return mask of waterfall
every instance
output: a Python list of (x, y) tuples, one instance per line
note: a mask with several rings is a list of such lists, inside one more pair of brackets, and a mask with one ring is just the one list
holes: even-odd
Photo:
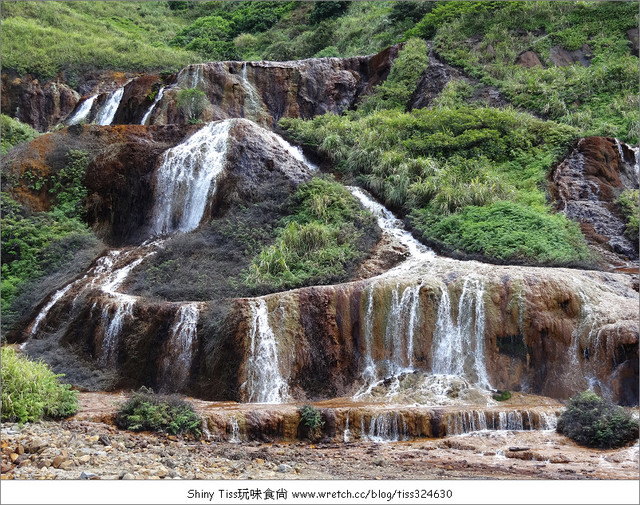
[(238, 421), (237, 417), (231, 417), (229, 423), (229, 431), (230, 433), (229, 442), (235, 444), (241, 442), (241, 435)]
[(634, 153), (634, 167), (637, 177), (640, 177), (640, 146), (636, 147), (629, 146), (629, 145), (621, 141), (617, 138), (615, 138), (616, 145), (621, 159), (624, 163), (625, 159), (622, 146), (623, 144)]
[(167, 343), (161, 365), (160, 376), (164, 387), (176, 391), (184, 387), (188, 378), (197, 341), (197, 327), (199, 315), (199, 303), (188, 303), (180, 306), (176, 314)]
[(158, 91), (156, 96), (152, 104), (144, 115), (141, 121), (140, 125), (145, 125), (151, 114), (160, 100), (162, 99), (164, 92), (165, 87), (163, 85)]
[(368, 432), (362, 431), (361, 438), (375, 442), (394, 442), (408, 439), (408, 426), (402, 414), (385, 412), (372, 416), (370, 423)]
[(262, 298), (258, 300), (250, 300), (250, 307), (252, 316), (250, 334), (250, 355), (247, 361), (247, 381), (243, 386), (247, 392), (249, 403), (281, 403), (288, 398), (288, 385), (280, 373), (278, 354), (278, 347), (274, 333), (268, 322), (268, 311), (266, 303)]
[(87, 118), (96, 99), (98, 95), (92, 95), (84, 101), (78, 109), (73, 115), (67, 122), (68, 125), (74, 125), (83, 122)]
[(343, 434), (343, 440), (346, 444), (347, 443), (351, 441), (351, 433), (349, 425), (349, 419), (350, 411), (347, 411), (346, 421), (345, 428)]
[(107, 99), (106, 102), (98, 114), (95, 121), (99, 125), (109, 125), (112, 123), (119, 106), (121, 100), (124, 92), (124, 86), (119, 88), (110, 94)]
[(285, 151), (295, 159), (305, 164), (310, 170), (314, 171), (318, 171), (318, 166), (311, 162), (305, 157), (301, 148), (297, 146), (292, 145), (279, 135), (272, 132), (269, 132), (276, 141)]
[(157, 173), (155, 193), (155, 204), (152, 227), (153, 233), (159, 235), (177, 231), (188, 232), (198, 227), (203, 217), (207, 205), (216, 190), (216, 178), (223, 171), (230, 127), (233, 120), (227, 120), (208, 124), (179, 145), (166, 151)]
[(49, 312), (54, 305), (69, 291), (73, 284), (71, 283), (55, 292), (48, 303), (42, 309), (37, 316), (34, 322), (30, 331), (30, 337), (35, 335), (40, 324), (46, 317)]
[(241, 75), (243, 88), (245, 92), (245, 104), (244, 102), (245, 117), (259, 123), (261, 111), (263, 112), (261, 100), (257, 91), (253, 84), (248, 80), (247, 73), (247, 63), (243, 61)]
[(204, 82), (203, 73), (203, 64), (193, 64), (181, 70), (178, 74), (176, 81), (176, 86), (182, 89), (193, 89), (197, 88)]
[(382, 205), (374, 200), (368, 193), (359, 187), (351, 186), (346, 187), (361, 203), (366, 208), (376, 217), (378, 226), (387, 234), (398, 241), (408, 249), (411, 258), (422, 261), (432, 261), (435, 257), (434, 252), (415, 239), (409, 232), (405, 230), (402, 221), (398, 219), (387, 209)]
[(135, 298), (127, 295), (119, 294), (114, 300), (104, 304), (102, 309), (101, 324), (106, 327), (99, 361), (102, 366), (111, 365), (115, 365), (117, 361), (117, 351), (119, 336), (122, 330), (124, 319), (133, 317), (133, 309), (135, 302)]
[(479, 279), (470, 277), (465, 279), (458, 307), (458, 321), (456, 325), (451, 316), (451, 303), (447, 287), (443, 285), (441, 289), (442, 294), (439, 306), (433, 341), (433, 358), (432, 371), (436, 374), (463, 376), (472, 373), (473, 379), (478, 385), (487, 389), (491, 389), (486, 370), (486, 364), (484, 352), (485, 311), (484, 306), (484, 282)]
[(453, 425), (450, 430), (451, 434), (458, 435), (471, 432), (487, 430), (488, 428), (486, 413), (483, 411), (472, 410), (468, 411), (457, 412), (453, 416)]

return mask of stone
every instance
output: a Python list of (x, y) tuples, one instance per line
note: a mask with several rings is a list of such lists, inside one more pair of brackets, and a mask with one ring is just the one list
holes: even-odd
[(86, 471), (82, 471), (82, 472), (79, 477), (80, 480), (96, 480), (100, 478), (95, 474), (87, 471)]
[(40, 452), (50, 445), (48, 442), (40, 438), (33, 438), (24, 448), (25, 451), (31, 453), (36, 453)]
[(279, 464), (277, 470), (280, 473), (289, 473), (293, 471), (293, 469), (290, 465), (284, 464)]
[(19, 458), (19, 454), (15, 453), (11, 453), (10, 456), (11, 461), (14, 462)]
[(106, 434), (101, 434), (98, 439), (100, 443), (101, 443), (106, 446), (110, 446), (112, 445), (110, 437)]
[(134, 475), (128, 472), (125, 472), (124, 474), (123, 472), (119, 478), (121, 480), (133, 480), (135, 479)]
[(631, 53), (636, 56), (639, 56), (639, 37), (638, 28), (634, 28), (627, 31), (626, 34), (630, 42), (631, 48)]
[(525, 51), (518, 56), (516, 63), (517, 64), (526, 68), (530, 68), (537, 67), (544, 68), (538, 56), (535, 52), (531, 51)]
[(52, 464), (54, 467), (55, 468), (59, 468), (63, 462), (67, 461), (67, 457), (60, 455), (57, 456), (53, 458)]
[(161, 466), (156, 469), (155, 474), (156, 475), (161, 478), (166, 477), (169, 473), (169, 471), (166, 467), (162, 466)]
[(96, 435), (92, 436), (91, 435), (88, 439), (89, 442), (92, 443), (98, 442), (100, 440), (100, 436)]
[(75, 467), (75, 463), (74, 462), (70, 460), (66, 460), (59, 465), (59, 469), (67, 471), (72, 469)]
[(89, 455), (84, 455), (79, 458), (78, 457), (78, 462), (82, 464), (85, 464), (89, 462), (91, 458), (91, 456)]

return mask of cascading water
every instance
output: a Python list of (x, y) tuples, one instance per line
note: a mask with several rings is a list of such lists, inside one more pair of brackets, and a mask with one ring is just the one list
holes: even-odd
[[(362, 205), (372, 213), (377, 219), (378, 226), (387, 234), (394, 238), (408, 249), (411, 259), (418, 260), (422, 262), (432, 261), (435, 257), (435, 253), (430, 249), (415, 239), (409, 232), (405, 230), (402, 222), (398, 219), (387, 209), (382, 205), (374, 200), (368, 193), (359, 187), (351, 186), (347, 186), (347, 189), (360, 201)], [(404, 269), (408, 268), (410, 262), (406, 262), (395, 268)]]
[(92, 95), (84, 101), (75, 113), (67, 122), (68, 125), (74, 125), (83, 122), (87, 118), (96, 99), (98, 95)]
[(30, 332), (30, 336), (34, 336), (37, 332), (38, 328), (40, 324), (46, 317), (53, 306), (70, 290), (74, 283), (71, 283), (59, 290), (52, 296), (50, 300), (43, 308), (37, 316), (31, 328)]
[(245, 117), (254, 121), (260, 124), (261, 122), (261, 114), (263, 111), (262, 106), (262, 102), (256, 89), (252, 83), (249, 80), (247, 76), (247, 63), (243, 61), (241, 73), (242, 83), (245, 93), (245, 100), (244, 105)]
[(251, 320), (249, 357), (247, 361), (247, 381), (242, 385), (247, 394), (249, 403), (281, 403), (288, 398), (288, 386), (280, 371), (277, 342), (273, 331), (269, 323), (267, 305), (263, 299), (249, 300), (251, 310), (252, 320)]
[(184, 387), (187, 382), (197, 342), (197, 327), (199, 316), (199, 303), (189, 303), (181, 305), (177, 312), (171, 328), (160, 370), (160, 379), (165, 389), (178, 390)]
[(395, 412), (385, 412), (372, 416), (368, 431), (362, 431), (361, 438), (374, 442), (395, 442), (408, 439), (408, 426), (402, 414)]
[(141, 121), (140, 125), (145, 125), (147, 122), (151, 114), (163, 96), (165, 88), (163, 85), (158, 91), (156, 96), (152, 104), (144, 115)]
[(157, 173), (155, 203), (152, 227), (153, 233), (157, 235), (166, 234), (178, 231), (189, 232), (198, 227), (203, 217), (207, 205), (216, 188), (216, 178), (223, 170), (230, 129), (233, 119), (209, 124), (191, 136), (181, 144), (165, 152)]
[(439, 307), (433, 341), (433, 355), (432, 371), (436, 374), (460, 376), (470, 378), (482, 388), (491, 389), (486, 370), (486, 365), (484, 351), (485, 342), (484, 338), (485, 324), (484, 301), (484, 283), (478, 278), (469, 277), (465, 279), (458, 307), (458, 322), (454, 323), (451, 314), (451, 303), (447, 287), (443, 285), (441, 289), (442, 294)]
[(103, 326), (106, 325), (106, 329), (104, 332), (104, 339), (102, 343), (99, 361), (102, 366), (115, 365), (117, 360), (117, 352), (119, 336), (122, 330), (125, 318), (129, 318), (133, 317), (133, 309), (136, 299), (128, 295), (118, 294), (113, 301), (108, 302), (103, 305), (101, 319)]
[(112, 123), (121, 101), (124, 91), (124, 86), (119, 88), (110, 94), (107, 99), (106, 102), (98, 114), (95, 121), (99, 125), (109, 125)]
[(180, 71), (176, 79), (176, 87), (183, 89), (198, 89), (203, 82), (203, 64), (192, 64)]
[(229, 438), (229, 442), (235, 444), (241, 442), (241, 437), (239, 425), (237, 417), (231, 417), (229, 423), (229, 430), (230, 434)]

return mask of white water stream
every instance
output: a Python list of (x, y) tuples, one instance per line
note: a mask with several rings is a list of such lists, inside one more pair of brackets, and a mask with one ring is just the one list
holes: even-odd
[(197, 328), (199, 316), (199, 303), (186, 303), (179, 307), (170, 330), (170, 334), (164, 351), (160, 369), (160, 381), (165, 389), (174, 390), (180, 390), (186, 385), (196, 348), (197, 342)]
[(203, 217), (206, 207), (216, 190), (216, 178), (223, 171), (230, 129), (233, 119), (208, 124), (177, 146), (166, 151), (156, 177), (155, 198), (155, 205), (153, 213), (152, 232), (157, 235), (169, 234), (175, 232), (189, 232), (198, 227)]
[(288, 398), (288, 384), (280, 372), (278, 345), (275, 336), (268, 319), (268, 309), (264, 299), (254, 299), (249, 301), (251, 312), (251, 327), (249, 337), (250, 351), (246, 366), (247, 372), (247, 381), (243, 384), (249, 403), (281, 403)]
[(75, 113), (67, 122), (68, 125), (74, 125), (83, 122), (87, 118), (96, 99), (98, 95), (92, 95), (84, 101)]
[(95, 121), (99, 125), (109, 125), (112, 123), (117, 111), (124, 92), (124, 86), (117, 89), (110, 94), (102, 108), (97, 115)]
[(163, 85), (158, 91), (156, 96), (152, 104), (144, 115), (141, 121), (140, 125), (145, 125), (147, 122), (151, 114), (163, 96), (165, 88)]

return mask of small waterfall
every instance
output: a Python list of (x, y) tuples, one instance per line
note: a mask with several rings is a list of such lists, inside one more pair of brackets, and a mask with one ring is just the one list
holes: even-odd
[(119, 336), (121, 332), (125, 318), (129, 318), (133, 317), (133, 309), (136, 299), (127, 295), (119, 294), (114, 300), (104, 304), (102, 310), (101, 325), (106, 327), (99, 361), (102, 366), (115, 365), (117, 360), (117, 351)]
[(162, 99), (164, 92), (165, 87), (163, 85), (158, 91), (156, 96), (152, 104), (144, 115), (141, 121), (140, 125), (145, 125), (151, 114), (160, 100)]
[(155, 204), (152, 228), (154, 234), (160, 235), (177, 231), (188, 232), (198, 227), (203, 217), (207, 205), (216, 190), (216, 178), (223, 171), (230, 127), (233, 119), (209, 124), (191, 136), (181, 144), (164, 152), (161, 165), (157, 171)]
[(524, 431), (524, 425), (522, 413), (518, 411), (510, 411), (506, 412), (502, 411), (499, 413), (498, 424), (497, 429), (503, 431), (507, 430), (512, 431)]
[(443, 285), (441, 289), (442, 294), (438, 312), (433, 341), (433, 359), (432, 370), (434, 374), (453, 375), (467, 377), (471, 375), (473, 380), (480, 386), (486, 389), (491, 389), (486, 370), (486, 364), (484, 352), (485, 341), (484, 336), (485, 327), (484, 292), (484, 284), (482, 280), (470, 277), (465, 279), (458, 307), (458, 321), (456, 325), (451, 316), (451, 303), (447, 287)]
[(305, 164), (310, 170), (314, 171), (318, 171), (318, 166), (311, 162), (305, 157), (301, 148), (296, 146), (292, 145), (279, 135), (274, 133), (270, 132), (273, 137), (277, 142), (285, 151), (295, 159)]
[(488, 428), (486, 413), (484, 411), (472, 410), (467, 411), (463, 411), (455, 414), (453, 418), (453, 424), (451, 434), (458, 435), (471, 432), (487, 430)]
[(546, 430), (555, 430), (557, 426), (557, 414), (553, 413), (540, 412), (541, 429)]
[(92, 95), (84, 101), (75, 113), (67, 122), (68, 125), (74, 125), (83, 122), (87, 118), (96, 99), (98, 95)]
[(343, 440), (346, 444), (347, 443), (351, 441), (351, 433), (349, 425), (349, 417), (350, 413), (348, 410), (347, 413), (345, 427), (343, 434)]
[(121, 101), (124, 91), (124, 86), (119, 88), (110, 94), (107, 99), (106, 102), (98, 114), (95, 121), (99, 125), (109, 125), (112, 123)]
[(241, 75), (243, 88), (245, 92), (245, 101), (244, 105), (245, 117), (254, 121), (260, 124), (260, 116), (263, 111), (262, 102), (254, 85), (249, 80), (247, 76), (247, 63), (243, 61)]
[(193, 89), (201, 87), (200, 85), (204, 83), (203, 72), (203, 64), (193, 64), (181, 70), (178, 74), (176, 81), (176, 87), (183, 89)]
[(392, 413), (386, 412), (372, 416), (368, 432), (362, 431), (362, 438), (375, 442), (395, 442), (408, 439), (408, 426), (403, 416), (395, 412)]
[(43, 308), (37, 316), (34, 322), (30, 331), (30, 337), (35, 335), (41, 322), (45, 319), (51, 309), (70, 289), (74, 283), (70, 283), (61, 289), (57, 291), (53, 295), (50, 300)]
[(230, 435), (229, 438), (229, 442), (236, 444), (242, 442), (241, 434), (237, 417), (232, 417), (229, 421), (229, 431)]
[(359, 187), (351, 186), (346, 187), (361, 203), (368, 210), (377, 218), (378, 226), (387, 234), (391, 236), (406, 247), (409, 251), (411, 258), (423, 261), (432, 261), (435, 257), (435, 253), (430, 249), (415, 239), (409, 232), (405, 230), (402, 222), (398, 219), (387, 209), (382, 205), (374, 200), (368, 193)]
[(252, 319), (250, 333), (250, 355), (247, 361), (247, 382), (242, 386), (247, 392), (249, 403), (281, 403), (288, 398), (288, 385), (280, 373), (278, 354), (278, 345), (273, 331), (269, 324), (267, 305), (263, 298), (258, 300), (250, 300)]
[(161, 364), (160, 376), (164, 387), (173, 391), (177, 391), (184, 387), (187, 382), (197, 341), (197, 327), (199, 315), (199, 303), (189, 303), (180, 306), (177, 312), (172, 326), (170, 330), (170, 335), (166, 345), (165, 354)]

